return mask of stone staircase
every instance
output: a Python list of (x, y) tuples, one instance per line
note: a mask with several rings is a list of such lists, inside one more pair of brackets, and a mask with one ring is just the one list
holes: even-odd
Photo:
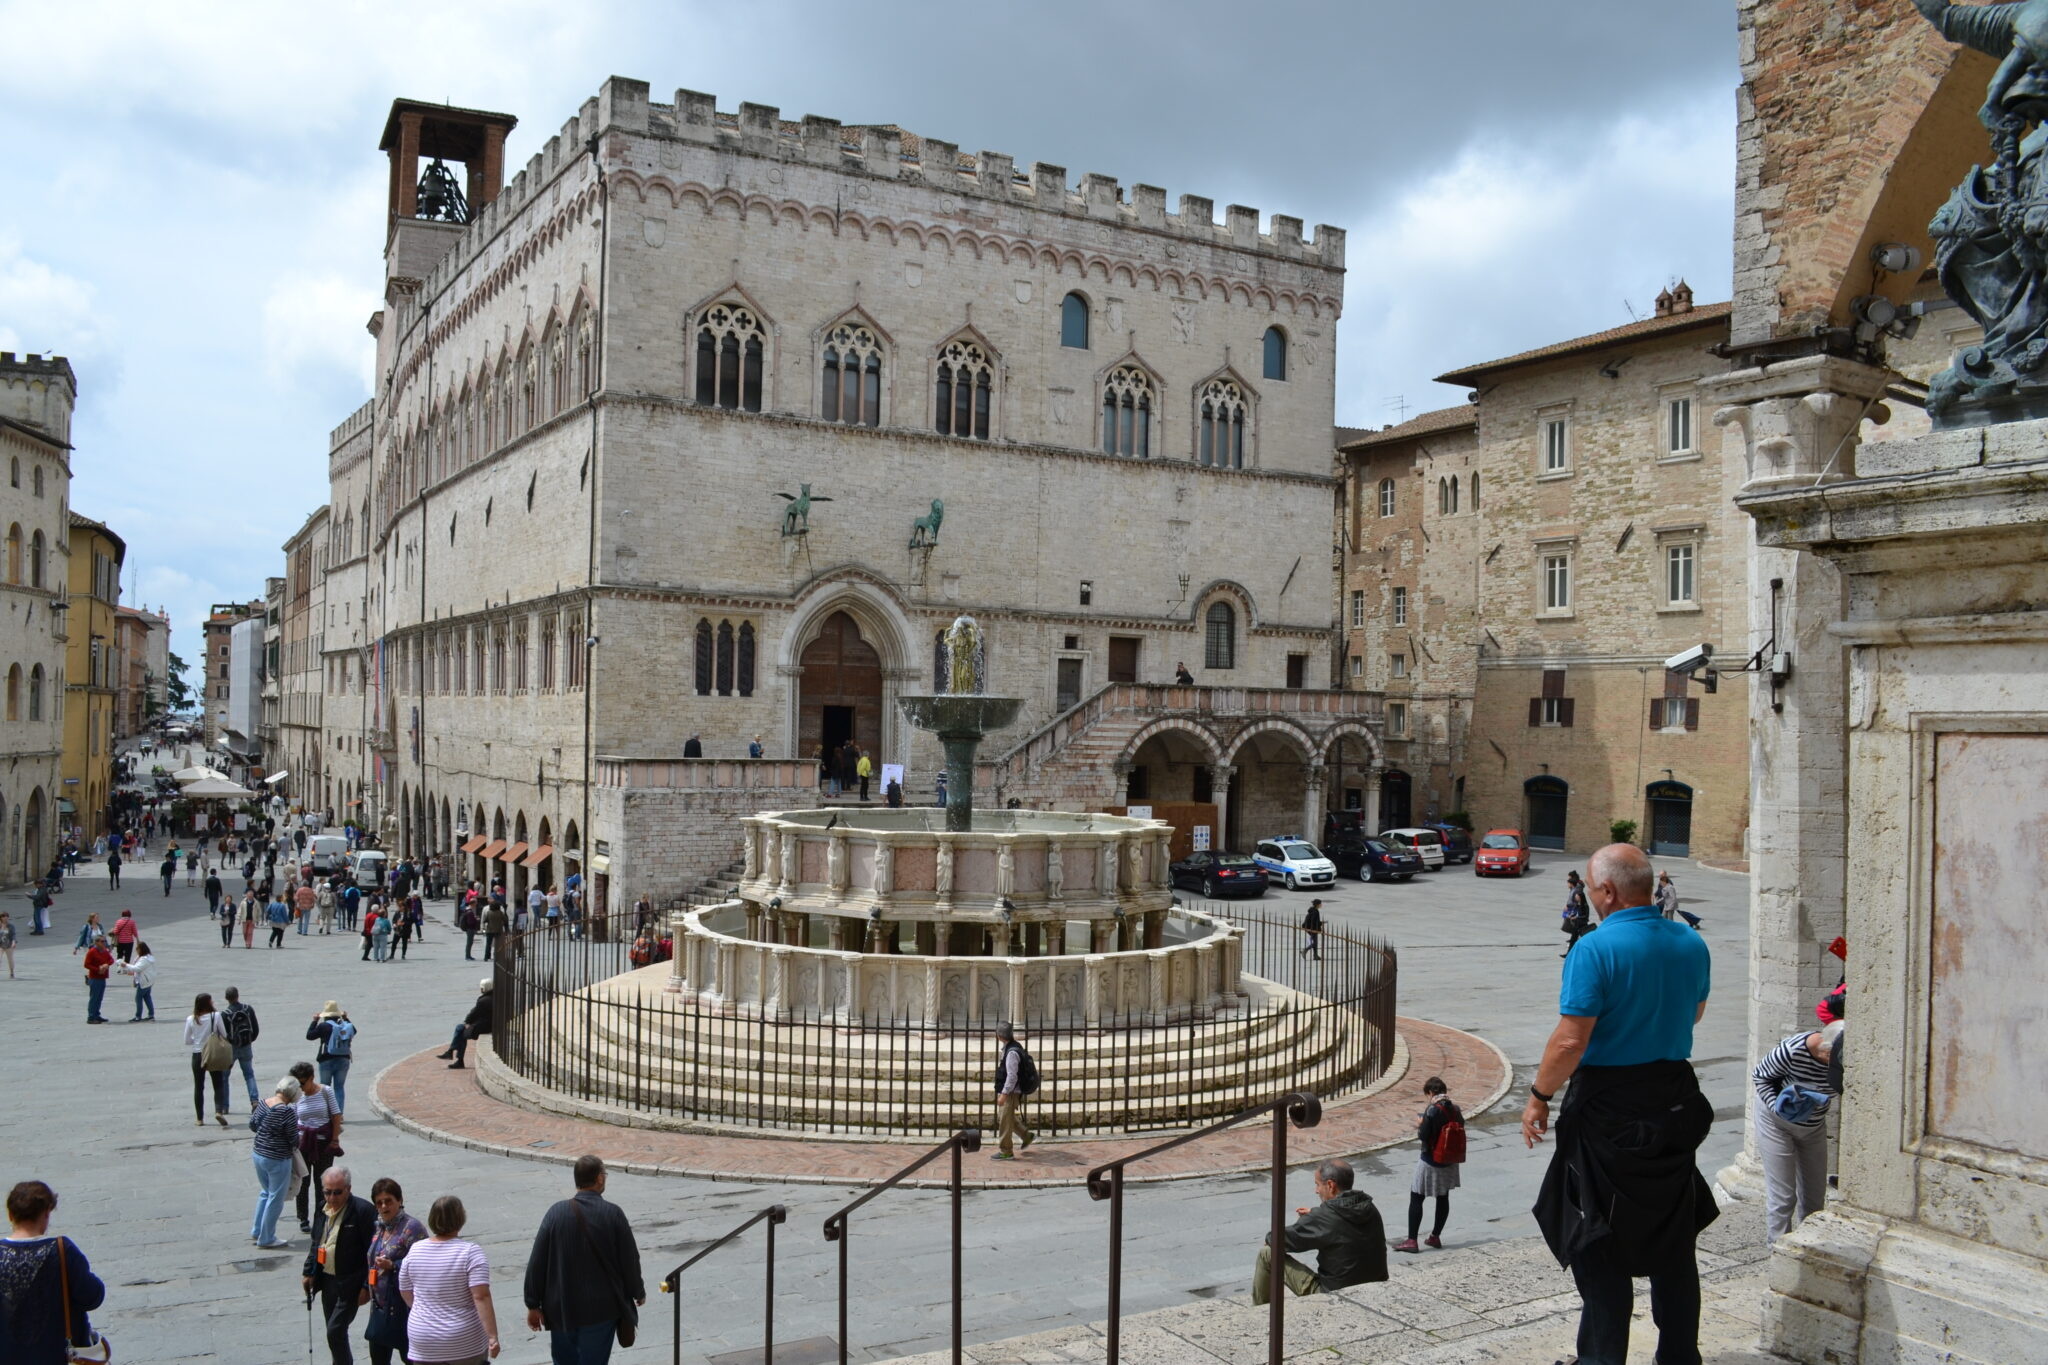
[[(535, 1056), (527, 1079), (580, 1100), (640, 1110), (633, 1122), (658, 1127), (695, 1127), (707, 1122), (889, 1134), (943, 1132), (986, 1119), (992, 1059), (990, 1040), (983, 1031), (929, 1032), (916, 1026), (844, 1027), (825, 1021), (777, 1024), (668, 1003), (666, 963), (557, 998), (528, 1024), (576, 1040), (556, 1055), (557, 1071)], [(1044, 1080), (1032, 1116), (1049, 1133), (1175, 1126), (1229, 1115), (1312, 1072), (1331, 1077), (1319, 1090), (1340, 1090), (1363, 1072), (1375, 1054), (1372, 1026), (1353, 1014), (1264, 983), (1248, 1009), (1209, 1022), (1123, 1030), (1066, 1029), (1026, 1035)]]
[(735, 859), (684, 893), (682, 908), (695, 909), (721, 904), (731, 900), (736, 896), (744, 866), (743, 859)]

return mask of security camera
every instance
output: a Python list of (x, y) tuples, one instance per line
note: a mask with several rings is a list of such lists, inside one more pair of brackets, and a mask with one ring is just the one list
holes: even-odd
[(1713, 650), (1711, 644), (1703, 643), (1695, 647), (1684, 651), (1666, 660), (1664, 666), (1667, 671), (1690, 675), (1710, 665)]
[(593, 634), (587, 637), (586, 644), (590, 647), (597, 647), (601, 642), (599, 636)]

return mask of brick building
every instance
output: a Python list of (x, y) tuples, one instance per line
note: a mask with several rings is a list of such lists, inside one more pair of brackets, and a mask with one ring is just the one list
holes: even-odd
[[(983, 623), (991, 688), (1027, 699), (1022, 721), (985, 750), (992, 797), (1084, 808), (1202, 787), (1227, 831), (1254, 838), (1318, 819), (1332, 753), (1376, 759), (1377, 697), (1330, 685), (1330, 587), (1324, 575), (1334, 328), (1342, 297), (1342, 234), (1233, 205), (1218, 224), (1209, 200), (1082, 177), (885, 128), (791, 121), (752, 104), (729, 116), (692, 91), (655, 104), (643, 83), (614, 79), (501, 191), (497, 165), (510, 117), (397, 101), (383, 140), (393, 168), (385, 309), (374, 319), (381, 383), (366, 422), (335, 433), (329, 534), (362, 546), (367, 668), (327, 679), (366, 711), (367, 766), (337, 781), (407, 851), (470, 849), (469, 872), (548, 882), (583, 862), (631, 894), (679, 889), (613, 810), (693, 800), (694, 783), (637, 790), (696, 734), (710, 756), (737, 757), (757, 734), (773, 762), (852, 739), (928, 792), (940, 751), (900, 719), (894, 698), (932, 687), (935, 638), (962, 611)], [(813, 780), (790, 767), (775, 801), (811, 800)]]
[(1478, 827), (1520, 827), (1537, 846), (1586, 850), (1608, 841), (1611, 821), (1631, 820), (1656, 853), (1740, 857), (1748, 821), (1745, 674), (1721, 672), (1715, 695), (1662, 668), (1663, 660), (1704, 642), (1731, 671), (1749, 659), (1745, 522), (1730, 501), (1743, 475), (1739, 456), (1725, 457), (1696, 385), (1727, 366), (1709, 348), (1727, 339), (1728, 305), (1696, 306), (1683, 283), (1658, 298), (1656, 316), (1449, 373), (1441, 381), (1473, 388), (1476, 401), (1347, 441), (1342, 447), (1346, 679), (1386, 692), (1387, 762), (1376, 807), (1369, 786), (1361, 800), (1381, 828), (1464, 809)]
[(166, 614), (122, 605), (116, 612), (116, 662), (115, 739), (120, 740), (143, 734), (166, 702), (170, 624)]
[(263, 614), (263, 603), (259, 602), (213, 604), (203, 628), (203, 661), (199, 694), (202, 705), (204, 743), (210, 751), (221, 747), (226, 733), (233, 690), (232, 667), (232, 640), (234, 628), (242, 621)]

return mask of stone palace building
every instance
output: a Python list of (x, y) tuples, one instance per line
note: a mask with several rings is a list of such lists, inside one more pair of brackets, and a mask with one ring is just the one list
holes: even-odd
[[(735, 116), (690, 90), (657, 104), (643, 82), (613, 78), (504, 186), (505, 115), (397, 100), (381, 143), (391, 165), (386, 304), (376, 315), (376, 397), (335, 431), (320, 555), (295, 536), (289, 673), (320, 672), (321, 735), (295, 789), (309, 804), (366, 816), (407, 852), (463, 850), (469, 875), (506, 874), (515, 891), (586, 869), (616, 909), (641, 892), (673, 896), (738, 852), (733, 814), (816, 800), (815, 752), (849, 741), (907, 770), (906, 790), (927, 800), (940, 753), (899, 716), (897, 696), (932, 690), (936, 637), (962, 612), (983, 624), (991, 690), (1027, 699), (1020, 723), (985, 746), (984, 799), (1077, 809), (1171, 800), (1207, 803), (1220, 838), (1241, 842), (1320, 824), (1324, 794), (1376, 771), (1380, 699), (1335, 678), (1329, 523), (1335, 325), (1343, 299), (1343, 233), (1252, 210), (1131, 186), (908, 134), (742, 105)], [(299, 554), (320, 568), (300, 599)]]

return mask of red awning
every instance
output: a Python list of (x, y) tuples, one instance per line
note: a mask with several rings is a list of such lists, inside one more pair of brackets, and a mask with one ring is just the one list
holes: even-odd
[(543, 844), (535, 846), (525, 859), (525, 866), (532, 868), (537, 867), (548, 860), (554, 852), (552, 845)]
[(528, 849), (530, 845), (523, 841), (519, 841), (506, 846), (498, 856), (501, 860), (514, 865)]
[(486, 860), (492, 860), (496, 858), (505, 846), (505, 841), (501, 839), (494, 839), (481, 850), (481, 856)]
[(461, 847), (460, 851), (464, 854), (474, 853), (488, 842), (488, 835), (478, 834), (470, 837)]

